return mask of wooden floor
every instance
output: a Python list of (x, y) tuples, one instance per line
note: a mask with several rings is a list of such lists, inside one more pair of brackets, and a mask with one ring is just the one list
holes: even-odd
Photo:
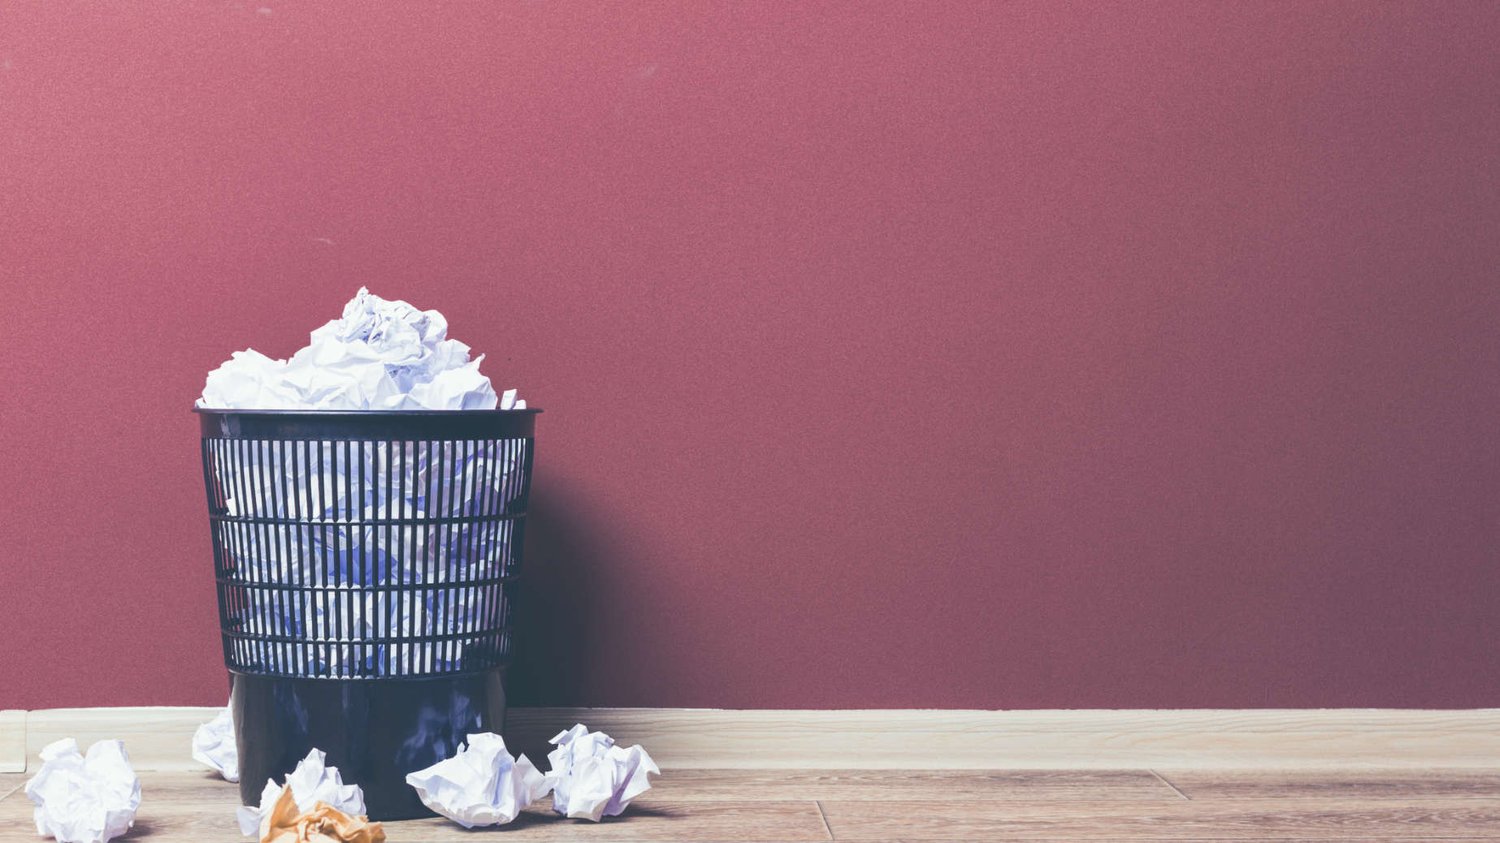
[[(1394, 772), (1221, 772), (1157, 770), (1022, 772), (1018, 771), (912, 772), (700, 770), (669, 772), (622, 817), (595, 824), (557, 818), (540, 803), (510, 827), (472, 832), (438, 819), (386, 824), (391, 843), (477, 840), (491, 833), (508, 841), (782, 841), (948, 841), (1273, 840), (1500, 840), (1500, 766), (1493, 770), (1437, 770)], [(206, 773), (142, 772), (143, 803), (128, 841), (242, 841), (234, 819), (238, 788)], [(36, 840), (30, 804), (21, 791), (25, 775), (0, 773), (0, 843)]]

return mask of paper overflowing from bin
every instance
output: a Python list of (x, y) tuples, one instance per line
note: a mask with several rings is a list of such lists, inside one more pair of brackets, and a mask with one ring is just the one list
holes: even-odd
[(290, 791), (299, 815), (309, 812), (320, 802), (353, 817), (367, 814), (362, 791), (357, 784), (344, 785), (337, 767), (327, 766), (325, 752), (315, 748), (287, 775), (284, 787), (271, 780), (267, 781), (258, 806), (238, 808), (237, 816), (242, 833), (248, 835), (256, 834), (285, 791)]
[(466, 746), (461, 746), (455, 755), (427, 768), (408, 774), (406, 780), (416, 791), (424, 805), (439, 814), (467, 828), (509, 824), (532, 802), (546, 795), (552, 784), (551, 780), (540, 772), (524, 754), (516, 758), (509, 753), (501, 736), (493, 733), (469, 734)]
[(387, 839), (381, 823), (371, 823), (364, 816), (352, 815), (321, 801), (305, 812), (299, 808), (291, 790), (282, 790), (271, 809), (264, 817), (259, 828), (259, 843), (382, 843)]
[(199, 726), (195, 731), (192, 741), (192, 758), (216, 771), (229, 782), (239, 782), (238, 757), (232, 708), (227, 706), (211, 720)]
[(499, 401), (490, 380), (478, 371), (484, 355), (471, 360), (469, 346), (447, 337), (447, 320), (436, 310), (421, 311), (404, 301), (386, 301), (362, 288), (344, 308), (342, 316), (311, 332), (309, 345), (282, 361), (253, 350), (238, 352), (208, 376), (198, 405), (205, 408), (251, 410), (458, 410), (495, 409)]
[(632, 800), (651, 787), (647, 774), (660, 774), (660, 770), (643, 747), (638, 745), (627, 748), (617, 746), (610, 736), (602, 732), (590, 732), (584, 724), (577, 724), (549, 740), (557, 748), (548, 754), (549, 774), (554, 783), (553, 811), (568, 817), (598, 821), (605, 816), (616, 816), (622, 813)]
[[(317, 639), (299, 648), (244, 646), (233, 658), (241, 668), (309, 676), (356, 677), (442, 672), (460, 668), (471, 651), (490, 660), (509, 643), (491, 634), (507, 608), (500, 588), (420, 588), (497, 580), (510, 573), (521, 529), (504, 515), (520, 508), (525, 492), (527, 449), (522, 440), (400, 441), (284, 441), (235, 439), (210, 441), (204, 458), (227, 519), (217, 524), (223, 567), (248, 586), (232, 600), (226, 620), (232, 630), (249, 636)], [(421, 311), (403, 301), (385, 301), (362, 288), (340, 317), (312, 332), (310, 345), (285, 362), (244, 350), (209, 375), (199, 407), (224, 409), (384, 410), (525, 409), (513, 388), (498, 397), (464, 344), (447, 338), (447, 321), (438, 311)], [(405, 589), (400, 596), (383, 590), (396, 583)]]
[(49, 744), (40, 751), (42, 767), (25, 785), (25, 794), (34, 804), (34, 818), (39, 835), (55, 838), (60, 843), (103, 843), (126, 833), (131, 827), (141, 800), (140, 782), (130, 763), (122, 742), (117, 740), (101, 740), (90, 746), (86, 754), (81, 754), (75, 739), (67, 738)]

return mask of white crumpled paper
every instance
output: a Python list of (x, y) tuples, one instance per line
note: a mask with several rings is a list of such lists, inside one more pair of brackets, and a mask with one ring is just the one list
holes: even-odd
[(406, 780), (417, 792), (425, 806), (467, 828), (511, 823), (528, 804), (546, 795), (552, 784), (550, 778), (540, 773), (524, 754), (515, 759), (507, 751), (502, 737), (492, 733), (469, 734), (467, 747), (460, 747), (456, 755), (427, 768), (407, 775)]
[(604, 732), (591, 732), (581, 723), (549, 740), (558, 748), (548, 754), (550, 769), (548, 774), (554, 781), (553, 810), (568, 817), (599, 821), (602, 816), (617, 816), (627, 808), (631, 800), (651, 788), (647, 773), (660, 775), (660, 770), (644, 749), (638, 745), (627, 748), (616, 746), (614, 740)]
[[(310, 343), (287, 360), (274, 359), (253, 350), (238, 352), (208, 376), (199, 404), (203, 408), (228, 409), (384, 410), (456, 410), (493, 409), (500, 403), (489, 379), (478, 372), (483, 355), (470, 361), (468, 345), (446, 337), (447, 321), (437, 310), (421, 311), (403, 301), (386, 301), (362, 288), (345, 307), (341, 318), (331, 321), (311, 333)], [(525, 404), (508, 391), (509, 409), (525, 409)]]
[(229, 782), (239, 782), (237, 747), (231, 708), (227, 706), (210, 721), (201, 725), (196, 729), (192, 741), (192, 757), (197, 761), (217, 771)]
[(60, 843), (103, 843), (126, 833), (132, 826), (141, 798), (140, 784), (120, 740), (105, 740), (94, 743), (85, 755), (81, 754), (75, 739), (67, 738), (49, 744), (41, 750), (42, 767), (25, 785), (25, 794), (35, 804), (34, 817), (38, 834), (55, 838)]
[[(327, 766), (325, 752), (313, 748), (308, 754), (286, 778), (285, 786), (291, 790), (299, 813), (306, 813), (320, 801), (352, 816), (363, 816), (367, 814), (362, 791), (358, 785), (344, 785), (337, 767)], [(242, 834), (253, 835), (259, 832), (262, 819), (275, 805), (283, 789), (269, 779), (262, 793), (260, 806), (238, 808), (237, 816)]]

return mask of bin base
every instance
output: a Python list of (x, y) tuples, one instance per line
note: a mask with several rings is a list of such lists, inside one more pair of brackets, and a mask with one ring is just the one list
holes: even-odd
[(231, 673), (231, 696), (239, 758), (241, 802), (257, 806), (268, 778), (280, 784), (313, 747), (325, 751), (329, 765), (338, 767), (344, 783), (360, 785), (371, 820), (398, 820), (433, 816), (405, 781), (405, 776), (453, 755), (470, 732), (502, 731), (504, 716), (503, 667), (485, 673), (432, 678), (363, 680), (300, 679)]

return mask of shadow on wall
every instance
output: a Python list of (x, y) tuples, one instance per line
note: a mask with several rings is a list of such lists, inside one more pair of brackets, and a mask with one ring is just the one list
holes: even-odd
[(509, 706), (560, 706), (597, 705), (601, 701), (589, 699), (588, 677), (597, 675), (604, 668), (609, 607), (614, 578), (631, 567), (620, 563), (620, 549), (606, 539), (607, 529), (556, 478), (549, 478), (546, 488), (534, 487), (528, 508), (522, 577), (516, 605), (513, 635), (515, 657), (506, 681)]

